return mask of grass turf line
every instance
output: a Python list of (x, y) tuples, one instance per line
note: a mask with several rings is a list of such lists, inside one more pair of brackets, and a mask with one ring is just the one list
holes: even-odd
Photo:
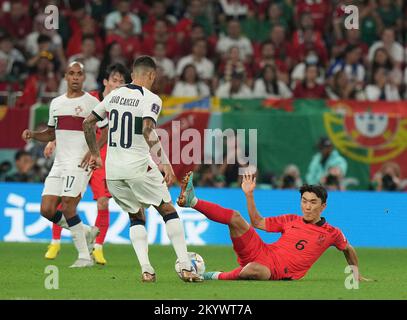
[[(361, 282), (358, 290), (347, 290), (344, 285), (346, 261), (342, 253), (333, 248), (328, 250), (314, 265), (305, 277), (299, 281), (205, 281), (201, 283), (183, 283), (174, 272), (175, 254), (171, 246), (150, 245), (150, 259), (157, 272), (157, 283), (141, 283), (140, 267), (131, 245), (104, 245), (104, 252), (109, 264), (85, 269), (71, 269), (67, 267), (77, 258), (73, 244), (62, 244), (62, 249), (56, 260), (45, 260), (44, 256), (47, 244), (41, 243), (8, 243), (0, 242), (1, 265), (0, 270), (0, 299), (185, 299), (363, 299), (407, 299), (405, 285), (407, 278), (405, 267), (407, 263), (407, 249), (375, 249), (357, 248), (362, 275), (378, 280), (375, 282)], [(235, 254), (230, 246), (189, 246), (189, 251), (195, 251), (204, 257), (207, 271), (222, 270), (229, 271), (237, 266)], [(44, 272), (47, 265), (56, 265), (59, 271), (59, 290), (46, 290), (44, 284), (47, 276)]]

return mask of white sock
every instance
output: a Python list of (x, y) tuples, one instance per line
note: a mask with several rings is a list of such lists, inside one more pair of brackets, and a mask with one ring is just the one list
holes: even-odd
[(52, 239), (51, 244), (60, 244), (60, 240), (56, 239)]
[(142, 272), (147, 272), (153, 275), (155, 272), (149, 260), (148, 253), (148, 238), (146, 229), (144, 225), (138, 224), (139, 225), (134, 225), (130, 227), (130, 238), (134, 249), (142, 270)]
[(192, 266), (187, 251), (187, 247), (184, 232), (183, 226), (181, 221), (178, 217), (174, 219), (171, 219), (166, 222), (166, 228), (167, 234), (173, 246), (180, 263), (181, 269), (191, 270)]
[(79, 259), (86, 259), (91, 260), (86, 240), (85, 231), (86, 233), (84, 226), (82, 222), (70, 227), (71, 232), (72, 234), (72, 238), (79, 255), (78, 256)]
[(198, 202), (198, 198), (194, 197), (191, 202), (191, 208), (195, 207), (195, 206), (197, 203)]
[(103, 245), (101, 244), (95, 244), (94, 247), (94, 249), (98, 249), (98, 250), (103, 248)]

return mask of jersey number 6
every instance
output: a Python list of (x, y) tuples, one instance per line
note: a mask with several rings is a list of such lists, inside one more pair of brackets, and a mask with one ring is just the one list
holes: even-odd
[(308, 241), (304, 240), (299, 240), (296, 244), (295, 246), (297, 250), (303, 250), (305, 246), (303, 245), (306, 243), (308, 243)]

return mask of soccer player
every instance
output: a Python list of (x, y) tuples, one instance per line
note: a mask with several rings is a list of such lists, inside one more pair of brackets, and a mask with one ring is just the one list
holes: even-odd
[[(108, 147), (106, 161), (106, 176), (108, 188), (114, 199), (124, 211), (129, 212), (130, 224), (130, 238), (142, 269), (142, 282), (152, 282), (156, 280), (155, 272), (149, 260), (148, 253), (148, 242), (144, 216), (140, 208), (153, 205), (162, 216), (165, 222), (168, 236), (171, 241), (181, 265), (181, 277), (184, 281), (193, 282), (203, 281), (201, 277), (194, 272), (187, 251), (186, 243), (182, 224), (174, 207), (166, 183), (170, 184), (175, 176), (171, 165), (163, 150), (155, 128), (157, 119), (161, 110), (162, 102), (160, 98), (150, 91), (156, 75), (156, 64), (150, 56), (141, 56), (134, 61), (132, 73), (132, 83), (112, 91), (93, 111), (91, 115), (87, 117), (83, 124), (85, 135), (91, 154), (89, 164), (91, 168), (100, 167), (102, 163), (96, 141), (94, 126), (96, 122), (108, 117), (109, 121)], [(160, 160), (164, 173), (164, 178), (151, 156), (150, 151), (154, 152)]]
[[(33, 139), (44, 142), (56, 140), (57, 147), (55, 159), (51, 170), (45, 181), (41, 203), (41, 214), (49, 220), (71, 231), (74, 244), (78, 252), (78, 259), (70, 267), (86, 267), (93, 266), (94, 262), (91, 258), (90, 251), (99, 232), (98, 227), (90, 227), (82, 223), (80, 217), (76, 214), (76, 209), (89, 181), (91, 172), (79, 166), (88, 150), (82, 128), (83, 119), (89, 115), (97, 103), (97, 99), (82, 90), (82, 86), (85, 79), (84, 68), (81, 63), (74, 61), (68, 65), (65, 75), (68, 86), (67, 93), (53, 99), (50, 104), (48, 128), (43, 131), (31, 131), (27, 129), (23, 131), (22, 138), (26, 141)], [(61, 210), (57, 210), (57, 206), (61, 201)]]
[[(97, 217), (94, 225), (99, 228), (100, 232), (96, 239), (94, 249), (92, 254), (96, 263), (103, 265), (107, 263), (103, 253), (103, 245), (109, 225), (109, 211), (108, 207), (111, 196), (106, 185), (105, 168), (101, 167), (93, 171), (89, 184), (93, 194), (93, 199), (97, 201)], [(130, 83), (130, 75), (125, 67), (121, 63), (111, 65), (107, 68), (105, 76), (103, 80), (104, 91), (93, 91), (89, 93), (100, 101), (105, 97), (113, 90), (129, 81)], [(60, 243), (62, 228), (56, 224), (53, 224), (52, 231), (52, 240), (45, 255), (45, 259), (55, 259), (61, 248)], [(103, 128), (97, 128), (96, 135), (99, 146), (101, 146), (100, 152), (103, 163), (105, 163), (107, 146), (106, 144), (108, 131), (107, 126)], [(55, 147), (55, 141), (47, 144), (44, 153), (46, 157), (50, 157)], [(87, 153), (82, 162), (82, 166), (86, 165), (89, 159), (90, 153)]]
[[(309, 185), (304, 185), (300, 188), (302, 216), (292, 214), (263, 218), (257, 210), (253, 195), (256, 183), (256, 179), (251, 175), (244, 175), (242, 185), (246, 198), (251, 225), (235, 210), (224, 208), (216, 204), (196, 198), (192, 181), (194, 175), (190, 171), (183, 180), (181, 186), (181, 192), (177, 202), (182, 207), (191, 207), (200, 212), (213, 221), (228, 225), (233, 246), (238, 258), (239, 267), (229, 272), (208, 272), (203, 275), (205, 280), (294, 280), (301, 279), (322, 254), (331, 246), (343, 251), (347, 262), (354, 267), (354, 275), (358, 274), (358, 259), (355, 251), (339, 229), (328, 224), (321, 215), (326, 207), (327, 193), (323, 186)], [(254, 228), (260, 229), (269, 232), (277, 232), (282, 233), (281, 237), (276, 243), (266, 244), (256, 232)], [(359, 275), (354, 278), (360, 280), (368, 280)]]

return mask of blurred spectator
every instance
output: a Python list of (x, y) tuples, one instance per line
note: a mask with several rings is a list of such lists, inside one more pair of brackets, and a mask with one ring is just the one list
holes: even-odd
[[(46, 14), (40, 14), (35, 17), (34, 21), (34, 25), (33, 32), (29, 33), (26, 38), (25, 43), (25, 49), (29, 57), (33, 57), (37, 56), (39, 52), (44, 51), (49, 51), (54, 54), (57, 58), (60, 64), (60, 70), (65, 70), (66, 62), (63, 45), (62, 38), (55, 29), (46, 29), (45, 24)], [(44, 47), (45, 44), (48, 47)]]
[(215, 169), (213, 165), (207, 164), (206, 165), (202, 165), (197, 173), (196, 177), (197, 181), (196, 180), (196, 185), (200, 187), (213, 187), (215, 183)]
[(8, 173), (12, 168), (12, 164), (8, 161), (4, 161), (0, 163), (0, 181), (4, 182)]
[(204, 39), (200, 39), (195, 42), (192, 47), (192, 52), (190, 55), (183, 57), (178, 61), (177, 68), (177, 75), (180, 75), (186, 65), (191, 64), (195, 66), (199, 76), (202, 79), (208, 81), (213, 77), (214, 73), (214, 65), (210, 60), (206, 58), (207, 50), (207, 44)]
[(3, 29), (20, 43), (23, 44), (26, 36), (31, 32), (32, 28), (32, 20), (28, 13), (28, 6), (19, 0), (15, 1), (10, 1), (10, 11), (5, 13), (0, 20), (0, 27)]
[(0, 54), (6, 57), (7, 63), (7, 72), (14, 77), (18, 79), (22, 78), (22, 77), (26, 71), (26, 62), (24, 57), (20, 51), (14, 47), (13, 39), (7, 34), (2, 34), (0, 37)]
[(327, 95), (329, 99), (334, 100), (339, 100), (356, 99), (358, 91), (357, 90), (354, 83), (349, 81), (345, 72), (345, 71), (341, 70), (336, 73), (333, 77), (331, 84), (326, 89)]
[(338, 191), (345, 190), (345, 189), (342, 182), (343, 182), (343, 178), (340, 169), (337, 167), (332, 167), (328, 169), (328, 174), (322, 178), (322, 184), (327, 190), (332, 191)]
[(90, 15), (85, 15), (79, 22), (79, 26), (70, 38), (68, 44), (67, 43), (66, 55), (68, 58), (72, 56), (81, 52), (82, 39), (87, 36), (92, 36), (95, 41), (95, 54), (98, 56), (102, 55), (104, 48), (104, 44), (100, 35), (99, 27)]
[(372, 101), (396, 101), (400, 100), (400, 96), (397, 87), (393, 84), (390, 81), (388, 72), (384, 68), (380, 67), (381, 68), (377, 68), (373, 76), (373, 80), (371, 84), (367, 85), (365, 89), (365, 95), (367, 100)]
[(375, 73), (378, 68), (384, 68), (389, 77), (394, 85), (400, 86), (402, 79), (402, 71), (395, 66), (388, 52), (385, 48), (381, 47), (376, 50), (370, 67), (369, 74), (369, 79), (372, 80)]
[[(71, 56), (68, 63), (75, 61), (81, 62), (84, 66), (85, 76), (85, 80), (82, 88), (86, 91), (92, 91), (98, 89), (97, 77), (99, 72), (100, 61), (95, 55), (95, 39), (91, 36), (84, 36), (82, 39), (81, 53)], [(64, 94), (67, 90), (67, 85), (66, 80), (63, 79), (61, 82), (58, 90), (59, 94)]]
[(23, 94), (17, 101), (17, 106), (22, 107), (28, 107), (39, 101), (42, 102), (48, 102), (57, 95), (58, 84), (60, 79), (55, 72), (53, 60), (54, 58), (52, 53), (45, 51), (40, 52), (39, 59), (35, 67), (35, 71), (25, 81)]
[(151, 5), (146, 22), (144, 23), (142, 28), (144, 34), (153, 34), (154, 32), (155, 24), (157, 19), (159, 19), (166, 20), (169, 28), (169, 30), (173, 31), (171, 27), (171, 26), (175, 26), (177, 20), (174, 16), (167, 13), (167, 5), (165, 0), (154, 0)]
[(252, 94), (251, 90), (245, 83), (245, 76), (243, 72), (234, 71), (231, 76), (231, 80), (224, 83), (220, 85), (216, 91), (216, 96), (222, 98), (252, 98)]
[(255, 81), (254, 85), (253, 96), (261, 98), (261, 97), (266, 98), (280, 98), (284, 99), (291, 98), (292, 94), (290, 90), (287, 86), (283, 81), (277, 79), (277, 75), (276, 68), (271, 65), (266, 65), (263, 69), (261, 74), (259, 78)]
[(187, 2), (187, 7), (186, 11), (184, 15), (175, 26), (175, 29), (178, 41), (181, 42), (185, 39), (187, 39), (190, 35), (192, 25), (197, 24), (201, 25), (205, 32), (206, 36), (212, 35), (213, 30), (208, 18), (204, 14), (202, 1), (198, 0), (192, 0)]
[(360, 29), (347, 29), (345, 32), (345, 38), (337, 40), (332, 47), (331, 58), (336, 59), (340, 58), (345, 52), (346, 48), (350, 46), (350, 45), (360, 47), (363, 57), (364, 62), (367, 62), (367, 54), (369, 49), (368, 45), (361, 40), (361, 34)]
[(320, 62), (317, 53), (311, 50), (312, 51), (309, 51), (307, 55), (302, 62), (299, 63), (295, 65), (291, 73), (291, 84), (290, 84), (292, 88), (296, 88), (295, 87), (298, 81), (303, 81), (305, 78), (305, 73), (307, 64), (308, 65), (317, 65), (318, 69), (318, 76), (316, 82), (319, 84), (323, 85), (325, 82), (325, 72), (324, 68), (320, 66)]
[(141, 34), (142, 26), (140, 18), (136, 15), (130, 11), (131, 7), (131, 0), (119, 0), (117, 3), (116, 10), (108, 14), (106, 17), (104, 26), (108, 33), (112, 32), (119, 27), (118, 26), (124, 17), (128, 17), (130, 18), (133, 29), (132, 33), (137, 35)]
[(285, 62), (279, 59), (275, 58), (275, 49), (273, 43), (269, 41), (265, 41), (261, 46), (260, 56), (256, 57), (254, 67), (254, 71), (256, 75), (260, 74), (265, 65), (274, 65), (277, 71), (277, 75), (278, 79), (288, 84), (289, 81), (288, 70), (287, 66)]
[(175, 77), (175, 69), (174, 62), (170, 59), (166, 57), (166, 49), (163, 43), (158, 43), (155, 45), (154, 52), (154, 57), (156, 64), (162, 68), (163, 75), (167, 77), (170, 81), (171, 80)]
[(181, 75), (179, 80), (176, 83), (174, 88), (172, 92), (172, 96), (181, 97), (202, 97), (209, 96), (210, 92), (209, 87), (202, 81), (201, 81), (196, 68), (193, 64), (187, 64), (184, 68)]
[(160, 96), (164, 96), (171, 95), (171, 94), (173, 87), (173, 81), (170, 79), (165, 74), (163, 69), (162, 66), (158, 65), (156, 71), (156, 77), (152, 86), (152, 87), (151, 91)]
[(100, 65), (99, 74), (97, 80), (100, 86), (101, 86), (106, 72), (107, 67), (112, 64), (119, 63), (124, 64), (122, 65), (127, 65), (127, 62), (122, 53), (122, 50), (120, 44), (116, 42), (113, 42), (106, 46), (103, 59), (102, 60)]
[(372, 61), (376, 50), (379, 48), (383, 47), (387, 50), (391, 57), (396, 67), (400, 68), (404, 60), (404, 48), (400, 43), (395, 40), (395, 31), (390, 28), (385, 28), (382, 33), (381, 37), (381, 41), (376, 41), (369, 49), (368, 58), (370, 62)]
[(358, 89), (360, 89), (363, 87), (366, 75), (366, 71), (364, 67), (360, 62), (362, 55), (362, 51), (360, 47), (354, 45), (350, 45), (346, 48), (343, 59), (337, 59), (329, 68), (327, 72), (327, 77), (331, 77), (337, 72), (341, 70), (345, 71), (346, 74), (349, 81), (354, 82)]
[(176, 39), (175, 35), (170, 33), (167, 25), (167, 21), (162, 19), (157, 19), (155, 24), (154, 33), (152, 36), (146, 37), (144, 38), (142, 46), (143, 46), (143, 53), (153, 55), (154, 48), (157, 43), (161, 43), (165, 46), (166, 50), (166, 56), (171, 59), (177, 59), (180, 54), (180, 48)]
[(286, 33), (286, 29), (281, 25), (275, 25), (270, 31), (268, 40), (274, 45), (275, 53), (274, 57), (276, 60), (285, 61), (286, 66), (290, 70), (293, 65), (293, 57), (295, 57), (295, 53), (293, 50), (291, 42), (287, 40)]
[(299, 0), (295, 2), (295, 7), (296, 11), (295, 13), (296, 21), (299, 21), (301, 17), (304, 13), (309, 13), (314, 23), (315, 30), (319, 31), (321, 34), (325, 34), (329, 27), (329, 20), (331, 17), (330, 13), (332, 10), (332, 0)]
[(307, 64), (305, 68), (305, 77), (303, 81), (298, 81), (294, 89), (293, 94), (295, 98), (325, 98), (326, 94), (324, 86), (317, 83), (317, 79), (319, 75), (318, 65), (313, 64)]
[(34, 169), (34, 162), (29, 152), (23, 150), (19, 150), (15, 156), (15, 162), (16, 172), (6, 177), (5, 181), (10, 182), (40, 182), (40, 178), (35, 174)]
[(218, 68), (218, 74), (222, 79), (223, 81), (227, 82), (231, 80), (232, 74), (234, 72), (240, 73), (244, 73), (250, 80), (252, 77), (252, 73), (249, 65), (244, 62), (241, 58), (240, 51), (238, 47), (234, 46), (228, 49), (228, 54), (222, 60)]
[(338, 151), (334, 149), (332, 142), (326, 137), (322, 137), (317, 144), (319, 151), (313, 156), (308, 168), (306, 176), (306, 182), (309, 184), (318, 184), (323, 183), (328, 175), (331, 174), (336, 175), (338, 179), (342, 179), (346, 175), (347, 169), (347, 162), (345, 158), (340, 155)]
[(8, 98), (7, 94), (14, 93), (18, 91), (20, 87), (19, 83), (17, 81), (16, 77), (7, 71), (8, 65), (7, 57), (4, 53), (0, 52), (0, 93), (1, 91), (0, 100), (0, 106), (7, 105), (9, 104)]
[(361, 6), (359, 13), (360, 22), (361, 38), (363, 42), (370, 46), (379, 38), (383, 28), (383, 24), (381, 19), (377, 12), (377, 5), (376, 0), (367, 0), (364, 5)]
[(300, 174), (299, 168), (295, 165), (294, 164), (290, 164), (286, 166), (280, 179), (279, 188), (282, 189), (296, 189), (300, 188), (303, 184)]
[(221, 36), (217, 43), (216, 48), (217, 52), (222, 55), (225, 56), (231, 47), (238, 47), (240, 54), (240, 58), (245, 62), (249, 60), (253, 54), (253, 48), (251, 43), (249, 39), (241, 34), (241, 29), (239, 20), (232, 20), (228, 22), (227, 29), (227, 36)]
[(389, 28), (393, 28), (393, 30), (397, 33), (401, 31), (402, 27), (402, 14), (401, 9), (394, 1), (388, 0), (378, 0), (378, 3), (377, 12), (380, 17), (382, 22), (383, 22), (384, 27)]
[(106, 44), (110, 44), (112, 42), (116, 42), (120, 44), (122, 49), (122, 53), (129, 63), (132, 63), (136, 56), (140, 54), (142, 45), (138, 37), (134, 34), (133, 25), (132, 21), (129, 16), (124, 16), (121, 21), (117, 24), (117, 28), (109, 34), (106, 38)]
[(182, 56), (187, 56), (191, 53), (191, 49), (196, 41), (203, 39), (205, 39), (207, 43), (206, 53), (206, 57), (208, 57), (212, 60), (216, 60), (216, 48), (217, 36), (215, 35), (208, 37), (206, 37), (204, 29), (201, 25), (197, 24), (193, 24), (189, 33), (189, 37), (184, 39), (179, 45), (179, 49)]
[(380, 170), (376, 172), (371, 182), (371, 189), (378, 191), (398, 191), (403, 189), (403, 184), (400, 167), (397, 163), (393, 162), (387, 162), (382, 165)]
[(250, 1), (240, 0), (220, 0), (217, 2), (219, 2), (222, 12), (226, 17), (228, 19), (242, 19), (246, 17), (249, 12), (250, 8), (251, 9), (250, 5)]

